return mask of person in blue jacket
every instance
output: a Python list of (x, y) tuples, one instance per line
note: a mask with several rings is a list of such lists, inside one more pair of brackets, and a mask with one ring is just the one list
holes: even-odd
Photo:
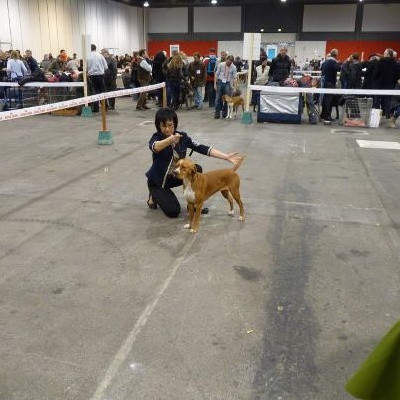
[[(150, 209), (157, 209), (157, 205), (168, 217), (175, 218), (179, 215), (181, 208), (178, 200), (171, 188), (177, 187), (182, 185), (183, 181), (173, 176), (173, 172), (179, 159), (185, 158), (188, 149), (204, 155), (226, 160), (236, 165), (240, 159), (239, 153), (232, 153), (226, 154), (216, 149), (211, 146), (198, 143), (184, 132), (177, 130), (178, 124), (178, 118), (176, 112), (170, 108), (160, 108), (157, 112), (155, 118), (155, 124), (157, 131), (152, 136), (149, 142), (149, 147), (152, 152), (152, 164), (146, 175), (148, 180), (149, 196), (147, 203)], [(198, 171), (202, 172), (201, 166), (197, 165)]]

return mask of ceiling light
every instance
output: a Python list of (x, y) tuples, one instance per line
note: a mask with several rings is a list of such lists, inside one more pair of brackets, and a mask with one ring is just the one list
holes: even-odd
[(145, 2), (144, 0), (143, 6), (145, 7), (149, 7), (149, 2), (146, 0)]
[(281, 2), (286, 2), (286, 0), (281, 0)]
[(217, 0), (211, 0), (211, 4), (215, 5), (219, 2)]

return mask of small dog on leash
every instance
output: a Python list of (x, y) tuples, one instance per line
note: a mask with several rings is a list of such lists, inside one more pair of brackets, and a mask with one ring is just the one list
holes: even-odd
[(244, 111), (244, 99), (239, 95), (233, 96), (223, 95), (221, 100), (225, 103), (227, 103), (228, 109), (227, 117), (225, 118), (232, 119), (233, 117), (233, 113), (235, 113), (235, 119), (237, 116), (238, 109), (241, 105), (242, 109), (242, 114)]
[(180, 92), (180, 96), (179, 103), (180, 101), (180, 106), (186, 105), (186, 109), (188, 109), (188, 110), (193, 108), (194, 100), (194, 91), (192, 86), (186, 80), (182, 80), (181, 83)]
[(189, 213), (189, 223), (183, 227), (190, 230), (190, 233), (196, 233), (198, 229), (201, 211), (204, 201), (219, 191), (227, 200), (229, 204), (229, 215), (234, 215), (233, 204), (233, 198), (238, 205), (240, 210), (240, 215), (239, 220), (244, 221), (244, 208), (241, 200), (239, 186), (240, 188), (240, 179), (236, 171), (240, 166), (244, 158), (243, 156), (238, 163), (231, 169), (223, 169), (211, 171), (204, 173), (198, 172), (195, 164), (190, 160), (185, 158), (178, 161), (177, 167), (174, 172), (175, 176), (183, 180), (184, 196), (187, 200)]

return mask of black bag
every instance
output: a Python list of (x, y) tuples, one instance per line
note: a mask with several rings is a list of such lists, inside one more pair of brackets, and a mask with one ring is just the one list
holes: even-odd
[(313, 100), (313, 94), (309, 93), (307, 93), (306, 96), (306, 102), (307, 110), (309, 118), (309, 123), (312, 124), (317, 124), (319, 121), (320, 117), (316, 107)]
[(18, 82), (19, 86), (23, 86), (25, 84), (29, 82), (46, 82), (47, 80), (43, 71), (39, 68), (37, 68), (36, 71), (29, 75), (23, 78)]

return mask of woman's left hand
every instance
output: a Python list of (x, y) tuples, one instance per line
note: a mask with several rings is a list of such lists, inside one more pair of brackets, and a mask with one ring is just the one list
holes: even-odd
[(231, 153), (227, 154), (227, 160), (231, 162), (235, 167), (242, 158), (239, 154), (238, 152), (234, 152), (236, 153)]

